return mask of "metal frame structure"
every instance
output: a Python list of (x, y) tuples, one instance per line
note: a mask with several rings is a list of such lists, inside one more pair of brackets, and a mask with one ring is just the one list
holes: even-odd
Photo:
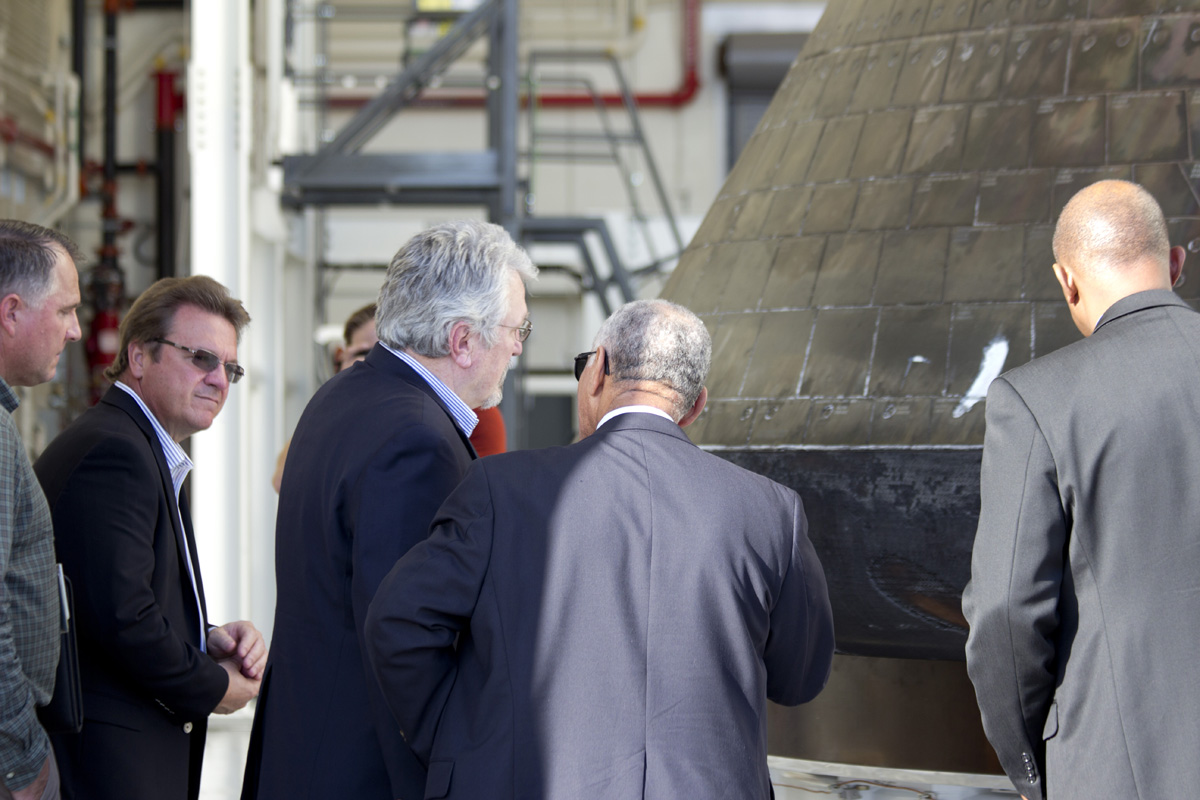
[[(491, 219), (517, 235), (519, 225), (517, 200), (516, 137), (518, 105), (518, 0), (485, 0), (476, 9), (464, 15), (444, 37), (407, 67), (379, 94), (350, 119), (333, 140), (312, 155), (285, 157), (283, 204), (294, 207), (311, 205), (410, 204), (480, 205), (487, 207)], [(363, 154), (362, 147), (398, 112), (411, 103), (475, 42), (486, 34), (488, 41), (486, 110), (488, 118), (488, 148), (483, 152)]]

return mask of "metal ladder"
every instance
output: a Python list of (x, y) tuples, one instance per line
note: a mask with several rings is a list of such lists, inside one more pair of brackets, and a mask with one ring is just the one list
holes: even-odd
[[(528, 186), (521, 228), (526, 242), (568, 242), (579, 247), (585, 272), (580, 281), (583, 288), (596, 293), (606, 314), (611, 313), (607, 290), (616, 287), (626, 302), (635, 298), (634, 280), (659, 271), (663, 265), (678, 258), (685, 245), (658, 168), (646, 140), (636, 103), (619, 63), (611, 53), (600, 51), (533, 50), (528, 54), (527, 69), (529, 150), (518, 154), (528, 165)], [(538, 217), (535, 213), (537, 163), (548, 161), (611, 163), (618, 169), (635, 223), (651, 262), (629, 270), (621, 262), (605, 219), (590, 217)], [(545, 129), (539, 125), (539, 91), (546, 86), (580, 88), (591, 99), (599, 127), (589, 132)], [(584, 76), (540, 75), (537, 68), (545, 63), (564, 64), (594, 63), (608, 68), (614, 77), (628, 122), (626, 130), (618, 130), (611, 119), (605, 99), (592, 80)], [(676, 249), (672, 252), (660, 254), (650, 228), (651, 219), (644, 206), (629, 154), (631, 148), (639, 152)], [(601, 276), (585, 242), (590, 233), (598, 236), (610, 268), (608, 276)]]

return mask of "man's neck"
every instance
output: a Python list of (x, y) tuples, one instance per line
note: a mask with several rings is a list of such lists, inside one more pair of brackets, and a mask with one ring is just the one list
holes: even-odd
[(457, 375), (448, 362), (447, 358), (429, 358), (416, 353), (407, 348), (402, 350), (405, 355), (417, 362), (440, 380), (444, 385), (461, 398), (460, 387), (456, 385)]
[(605, 406), (603, 414), (607, 414), (620, 408), (630, 406), (649, 406), (657, 409), (665, 413), (675, 421), (674, 392), (642, 386), (634, 386), (619, 389)]

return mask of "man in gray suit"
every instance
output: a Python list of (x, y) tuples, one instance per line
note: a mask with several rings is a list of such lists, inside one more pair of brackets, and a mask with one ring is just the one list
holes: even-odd
[(1200, 315), (1172, 292), (1185, 259), (1182, 247), (1170, 247), (1164, 218), (1155, 200), (1140, 186), (1106, 180), (1083, 189), (1064, 208), (1054, 235), (1055, 272), (1077, 325), (1087, 338), (1000, 376), (988, 390), (982, 476), (982, 508), (963, 608), (970, 625), (966, 656), (986, 732), (1008, 776), (1028, 800), (1105, 797), (1150, 800), (1197, 796), (1200, 774), (1200, 482)]
[(428, 765), (427, 798), (735, 798), (767, 798), (771, 793), (766, 757), (765, 700), (794, 705), (817, 696), (828, 676), (833, 648), (832, 618), (823, 571), (812, 547), (800, 499), (793, 491), (697, 449), (680, 429), (700, 415), (712, 345), (703, 323), (685, 308), (663, 301), (640, 301), (623, 306), (603, 325), (592, 351), (576, 357), (581, 441), (568, 447), (497, 455), (475, 462), (435, 517), (431, 537), (401, 558), (379, 588), (366, 622), (372, 662), (388, 702), (419, 759)]

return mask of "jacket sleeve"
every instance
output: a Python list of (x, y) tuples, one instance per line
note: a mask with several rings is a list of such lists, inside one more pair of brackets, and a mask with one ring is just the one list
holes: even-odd
[(807, 523), (800, 497), (787, 489), (792, 505), (792, 523), (790, 557), (778, 597), (770, 615), (770, 630), (764, 652), (767, 675), (767, 694), (769, 699), (784, 705), (795, 705), (812, 700), (824, 688), (830, 673), (834, 648), (833, 621), (825, 574), (807, 533)]
[(387, 703), (404, 730), (408, 742), (423, 764), (428, 764), (437, 727), (456, 675), (455, 643), (458, 634), (466, 628), (474, 610), (490, 561), (492, 541), (492, 506), (484, 464), (476, 461), (457, 490), (450, 495), (435, 519), (432, 534), (397, 563), (379, 589), (366, 624), (372, 662)]
[(1061, 503), (1053, 454), (1035, 418), (1015, 389), (1002, 377), (992, 383), (987, 396), (985, 441), (981, 475), (981, 512), (973, 550), (971, 578), (963, 596), (963, 610), (970, 627), (966, 648), (967, 668), (976, 692), (985, 731), (1008, 777), (1028, 800), (1044, 798), (1044, 752), (1043, 731), (1053, 694), (1057, 663), (1055, 644), (1059, 621), (1058, 599), (1062, 582), (1069, 525)]
[[(165, 617), (151, 584), (155, 566), (155, 537), (160, 528), (174, 534), (171, 521), (159, 517), (168, 505), (162, 501), (163, 479), (151, 452), (132, 439), (109, 437), (99, 441), (74, 468), (52, 506), (58, 555), (74, 585), (80, 635), (90, 638), (93, 652), (103, 652), (109, 661), (154, 700), (183, 717), (205, 717), (213, 711), (228, 687), (228, 674), (194, 643), (195, 634), (179, 630)], [(48, 467), (39, 462), (39, 473)]]
[[(0, 456), (5, 462), (0, 475), (0, 559), (0, 741), (6, 743), (0, 749), (0, 780), (10, 789), (21, 789), (33, 782), (50, 750), (49, 739), (37, 719), (34, 693), (24, 672), (17, 647), (11, 606), (15, 601), (6, 578), (11, 568), (14, 547), (32, 548), (32, 542), (17, 543), (17, 518), (16, 497), (20, 494), (22, 475), (20, 460), (24, 458), (19, 440), (8, 435), (11, 421), (4, 420), (6, 428), (0, 434)], [(25, 479), (32, 480), (27, 465), (23, 472)]]
[(462, 444), (456, 439), (451, 441), (440, 430), (423, 424), (408, 427), (382, 446), (366, 468), (352, 497), (352, 554), (351, 603), (374, 726), (384, 757), (395, 797), (406, 797), (418, 788), (411, 785), (412, 775), (424, 773), (413, 764), (413, 753), (383, 698), (369, 662), (370, 631), (366, 631), (368, 609), (386, 575), (403, 555), (429, 535), (430, 524), (438, 508), (462, 478)]

